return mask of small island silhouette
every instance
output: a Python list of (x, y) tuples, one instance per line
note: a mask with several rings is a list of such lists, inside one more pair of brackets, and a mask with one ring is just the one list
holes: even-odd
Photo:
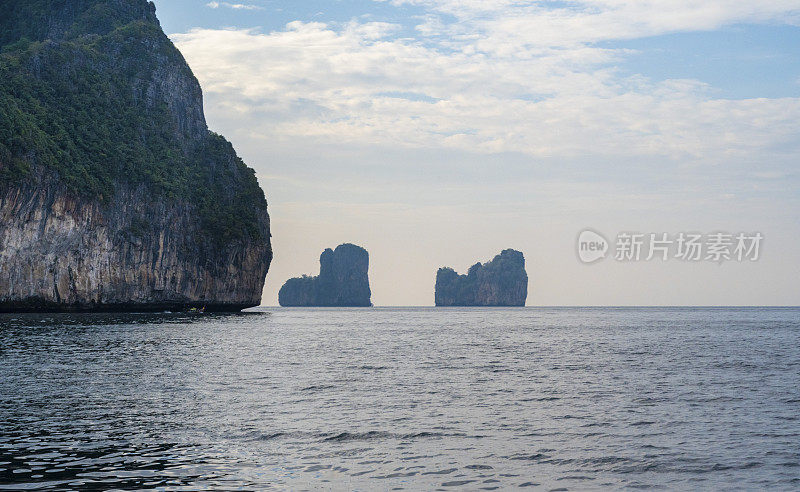
[(327, 249), (320, 255), (320, 272), (318, 276), (305, 276), (288, 279), (279, 291), (279, 305), (288, 307), (372, 307), (368, 275), (369, 255), (365, 249), (356, 245), (347, 243), (338, 246), (335, 250)]
[(525, 261), (522, 253), (512, 249), (506, 249), (485, 264), (477, 263), (470, 268), (467, 275), (459, 275), (451, 268), (447, 267), (439, 269), (437, 273), (435, 293), (435, 306), (524, 306), (527, 296), (528, 277), (525, 268)]

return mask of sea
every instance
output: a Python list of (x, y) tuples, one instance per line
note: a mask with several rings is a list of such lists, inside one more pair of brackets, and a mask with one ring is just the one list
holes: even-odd
[(262, 308), (239, 314), (0, 314), (0, 488), (16, 490), (501, 490), (524, 488), (547, 491), (629, 489), (704, 490), (800, 490), (800, 308), (551, 308), (441, 308), (302, 309)]

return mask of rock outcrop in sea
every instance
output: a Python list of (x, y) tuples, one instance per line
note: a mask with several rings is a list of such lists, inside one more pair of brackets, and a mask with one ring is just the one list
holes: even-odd
[(369, 255), (365, 249), (352, 244), (342, 244), (334, 250), (327, 249), (320, 255), (320, 276), (304, 276), (287, 280), (278, 293), (280, 306), (295, 307), (371, 307), (371, 294), (368, 277)]
[(459, 275), (451, 267), (438, 269), (435, 290), (435, 306), (524, 306), (527, 298), (528, 277), (525, 268), (525, 261), (522, 253), (511, 248), (503, 251), (491, 261), (484, 264), (477, 263), (471, 267), (466, 275)]
[(161, 29), (152, 3), (144, 0), (0, 0), (0, 259), (0, 311), (56, 311), (175, 310), (205, 306), (207, 310), (237, 310), (259, 304), (266, 274), (272, 258), (267, 202), (253, 171), (245, 165), (225, 138), (208, 130), (204, 116), (201, 87), (183, 58)]

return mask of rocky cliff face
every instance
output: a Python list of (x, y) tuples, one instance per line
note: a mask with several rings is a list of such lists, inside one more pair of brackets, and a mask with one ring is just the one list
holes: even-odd
[(437, 273), (435, 292), (435, 306), (524, 306), (527, 296), (527, 290), (528, 278), (525, 269), (525, 262), (523, 253), (510, 249), (503, 251), (491, 261), (485, 264), (477, 263), (470, 268), (467, 275), (458, 275), (452, 268), (441, 268)]
[(266, 200), (251, 169), (247, 168), (227, 141), (207, 129), (203, 113), (201, 88), (178, 51), (160, 30), (152, 4), (143, 0), (0, 0), (4, 17), (0, 22), (0, 283), (0, 311), (47, 310), (158, 310), (205, 306), (210, 310), (236, 310), (259, 304), (264, 281), (272, 256)]
[(282, 287), (279, 292), (279, 302), (281, 306), (355, 307), (367, 307), (372, 305), (370, 300), (371, 296), (368, 277), (369, 256), (366, 250), (353, 244), (345, 244), (338, 246), (335, 250), (325, 249), (320, 258), (320, 276), (312, 277), (307, 276), (289, 279)]
[[(256, 245), (234, 240), (220, 248), (201, 234), (191, 206), (178, 201), (152, 200), (146, 187), (118, 190), (110, 204), (101, 205), (94, 201), (77, 198), (64, 191), (63, 185), (52, 183), (25, 186), (6, 191), (0, 198), (0, 294), (0, 311), (123, 310), (171, 310), (205, 306), (209, 310), (236, 310), (259, 304), (270, 253), (267, 244)], [(269, 227), (264, 216), (261, 227)]]

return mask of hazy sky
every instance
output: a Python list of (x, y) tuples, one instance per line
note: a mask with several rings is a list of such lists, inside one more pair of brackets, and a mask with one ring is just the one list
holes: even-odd
[[(800, 293), (800, 0), (703, 0), (598, 0), (594, 1), (438, 0), (243, 1), (155, 0), (162, 25), (184, 55), (204, 88), (206, 115), (211, 129), (226, 136), (257, 174), (269, 200), (276, 257), (268, 275), (263, 304), (275, 305), (279, 286), (289, 277), (316, 273), (321, 250), (349, 241), (370, 250), (370, 277), (375, 305), (431, 305), (436, 269), (450, 265), (461, 272), (509, 247), (524, 251), (530, 280), (528, 305), (799, 305)], [(576, 258), (576, 235), (587, 226), (604, 234), (613, 243), (617, 233), (760, 232), (764, 237), (758, 262), (604, 261), (585, 266)]]

